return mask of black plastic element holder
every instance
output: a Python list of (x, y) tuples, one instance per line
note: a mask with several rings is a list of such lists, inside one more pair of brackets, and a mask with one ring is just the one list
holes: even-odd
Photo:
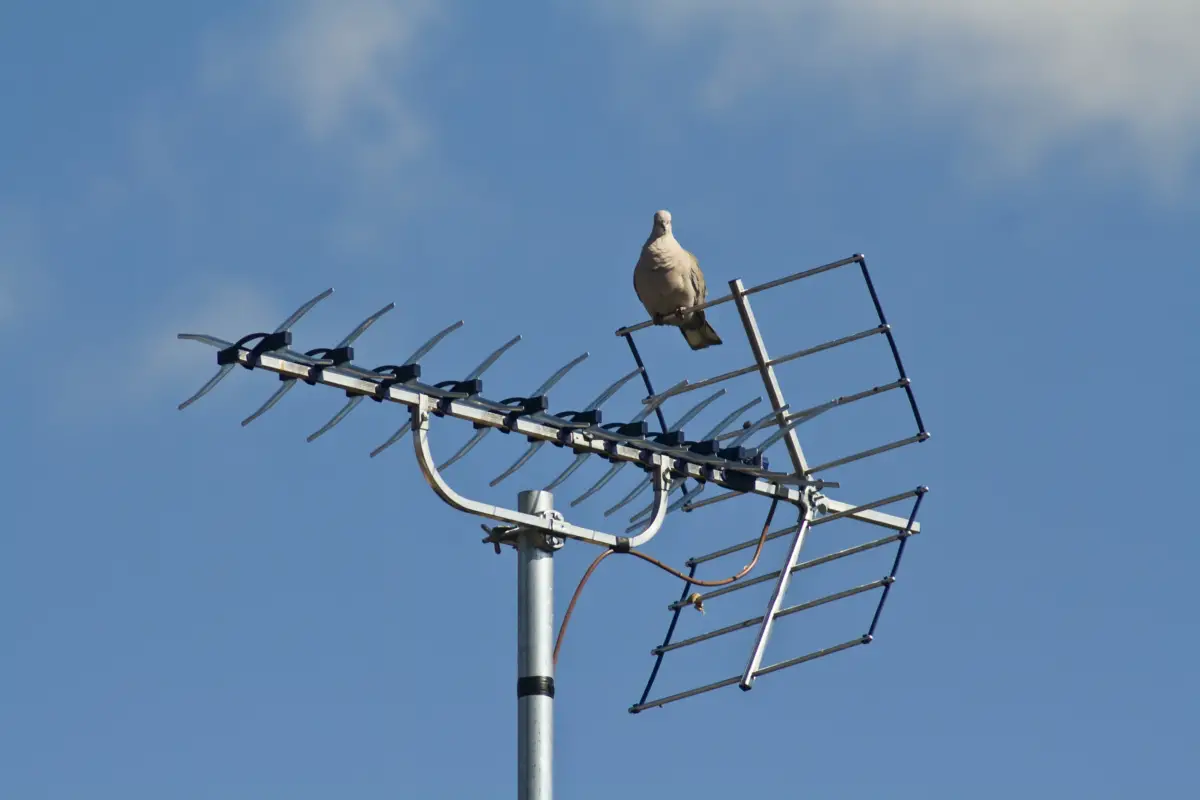
[(686, 438), (682, 430), (673, 430), (653, 435), (650, 440), (667, 447), (683, 447), (686, 443)]
[[(309, 377), (302, 379), (309, 385), (317, 385), (317, 373), (324, 368), (342, 366), (352, 362), (355, 354), (352, 345), (330, 348), (315, 348), (305, 352), (305, 355), (318, 360)], [(280, 375), (281, 380), (288, 380), (287, 376)]]
[(501, 405), (508, 406), (515, 406), (513, 414), (516, 416), (521, 416), (548, 411), (549, 405), (549, 400), (547, 395), (537, 395), (528, 397), (517, 397), (507, 398), (500, 401)]
[(481, 378), (467, 378), (469, 379), (443, 381), (433, 385), (433, 387), (443, 392), (442, 397), (438, 400), (436, 408), (432, 412), (435, 416), (444, 417), (447, 409), (454, 400), (468, 399), (480, 395), (483, 390), (483, 382)]
[(220, 367), (239, 363), (239, 351), (255, 339), (259, 340), (250, 351), (249, 361), (241, 366), (251, 371), (259, 357), (266, 353), (282, 349), (289, 346), (292, 342), (292, 335), (290, 331), (284, 330), (270, 333), (258, 332), (246, 335), (229, 347), (219, 350), (217, 354), (217, 362)]
[(433, 385), (434, 387), (443, 390), (448, 398), (461, 399), (481, 394), (483, 390), (483, 382), (481, 378), (472, 378), (459, 381), (443, 381)]
[[(508, 427), (499, 429), (504, 433), (510, 433), (509, 429), (519, 418), (530, 415), (544, 413), (549, 409), (549, 400), (548, 395), (542, 394), (525, 397), (512, 397), (501, 400), (499, 406), (512, 407), (511, 413), (507, 414), (505, 422)], [(489, 427), (475, 423), (474, 428), (478, 430)]]
[(387, 396), (389, 389), (396, 384), (405, 383), (418, 379), (421, 375), (421, 367), (419, 363), (400, 365), (383, 365), (371, 371), (386, 376), (376, 384), (371, 399), (381, 403)]
[(642, 421), (623, 423), (610, 423), (599, 426), (605, 430), (615, 431), (618, 436), (637, 438), (645, 438), (648, 433), (648, 423), (643, 420)]
[(728, 461), (742, 462), (752, 454), (753, 450), (744, 446), (731, 446), (733, 447), (722, 448), (717, 450), (717, 456), (722, 459)]
[(725, 470), (725, 481), (732, 490), (742, 492), (746, 492), (753, 489), (757, 478), (753, 474), (737, 471), (736, 468), (729, 468)]

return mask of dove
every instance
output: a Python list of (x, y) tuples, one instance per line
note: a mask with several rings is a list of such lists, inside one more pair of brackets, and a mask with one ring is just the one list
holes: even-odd
[(683, 248), (672, 233), (672, 218), (669, 211), (660, 210), (655, 213), (652, 231), (642, 248), (633, 276), (634, 288), (644, 307), (657, 324), (669, 324), (679, 327), (689, 346), (694, 350), (722, 344), (722, 340), (707, 321), (703, 311), (692, 312), (666, 323), (662, 318), (686, 308), (704, 303), (707, 295), (705, 279), (695, 256)]

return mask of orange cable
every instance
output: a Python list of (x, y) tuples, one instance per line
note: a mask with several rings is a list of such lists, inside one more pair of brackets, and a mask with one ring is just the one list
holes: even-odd
[[(634, 550), (624, 551), (656, 566), (672, 575), (697, 586), (716, 587), (729, 584), (743, 577), (753, 569), (761, 554), (779, 499), (774, 497), (752, 559), (743, 569), (733, 576), (725, 579), (707, 581), (691, 577), (653, 557)], [(607, 557), (620, 551), (609, 548), (596, 557), (585, 572), (575, 590), (565, 613), (557, 636), (553, 654), (553, 662), (557, 664), (559, 653), (563, 643), (566, 630), (577, 602), (585, 585), (601, 562)]]

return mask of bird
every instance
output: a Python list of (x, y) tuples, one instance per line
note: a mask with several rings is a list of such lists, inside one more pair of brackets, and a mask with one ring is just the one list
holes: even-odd
[(635, 292), (656, 324), (668, 324), (679, 327), (690, 348), (696, 350), (722, 344), (722, 340), (707, 321), (703, 310), (688, 313), (668, 321), (663, 318), (704, 302), (707, 296), (706, 282), (696, 257), (681, 246), (672, 233), (672, 216), (668, 210), (659, 210), (654, 213), (652, 232), (643, 246), (633, 274)]

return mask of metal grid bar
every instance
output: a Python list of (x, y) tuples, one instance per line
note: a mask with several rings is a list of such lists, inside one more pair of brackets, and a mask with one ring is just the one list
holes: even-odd
[[(817, 517), (810, 524), (815, 527), (845, 517), (849, 517), (900, 530), (906, 530), (907, 524), (903, 518), (880, 514), (875, 514), (872, 519), (867, 517), (871, 509), (885, 506), (916, 495), (921, 492), (927, 490), (925, 486), (916, 489), (857, 506), (832, 501), (827, 498), (818, 498), (816, 505), (819, 512), (823, 511), (835, 503), (839, 507), (832, 513)], [(705, 555), (689, 559), (688, 564), (698, 564), (728, 555), (757, 545), (757, 537)], [(792, 526), (768, 534), (767, 541), (795, 532), (798, 526)], [(914, 522), (912, 528), (914, 534), (920, 532), (920, 525)]]
[(924, 431), (914, 436), (847, 456), (811, 468), (804, 474), (812, 474), (857, 461), (915, 443), (925, 442), (931, 435)]
[(919, 533), (920, 525), (891, 515), (870, 513), (874, 509), (895, 503), (910, 497), (916, 497), (928, 491), (928, 487), (919, 486), (911, 490), (855, 506), (836, 502), (823, 497), (817, 499), (818, 510), (825, 510), (837, 506), (840, 507), (818, 518), (813, 524), (818, 525), (824, 524), (847, 517), (870, 522), (885, 527), (890, 527), (900, 530), (908, 530), (911, 524), (914, 533)]
[(741, 493), (733, 492), (728, 492), (723, 494), (717, 495), (706, 499), (688, 503), (682, 508), (686, 512), (691, 512), (698, 509), (731, 499)]
[[(886, 326), (878, 326), (785, 355), (767, 360), (766, 366), (773, 367), (870, 337), (887, 332)], [(760, 367), (757, 363), (746, 367), (728, 372), (694, 383), (687, 383), (683, 386), (667, 390), (663, 394), (663, 399), (699, 389), (758, 371)]]
[(903, 379), (890, 383), (848, 395), (841, 396), (827, 402), (788, 415), (788, 420), (800, 420), (805, 422), (831, 409), (845, 406), (861, 400), (901, 388), (907, 387), (909, 383), (908, 379)]
[[(794, 573), (874, 549), (904, 539), (903, 534), (894, 534), (876, 540), (803, 562), (792, 567)], [(779, 571), (778, 570), (753, 578), (740, 581), (700, 595), (697, 600), (701, 603), (768, 581), (778, 576)], [(669, 610), (680, 609), (692, 604), (684, 600), (668, 605)]]
[[(777, 619), (880, 588), (889, 586), (895, 579), (891, 577), (885, 577), (875, 581), (824, 596), (780, 610), (773, 616)], [(658, 655), (712, 639), (762, 623), (764, 618), (760, 616), (742, 621), (667, 645), (660, 646), (651, 650), (651, 655)]]
[[(859, 261), (862, 256), (857, 254), (848, 258), (796, 273), (743, 290), (742, 295), (750, 295), (777, 287), (794, 281), (813, 276)], [(686, 313), (707, 309), (733, 300), (735, 295), (731, 294), (682, 310)], [(637, 324), (619, 329), (615, 332), (617, 336), (623, 336), (646, 328), (656, 324), (654, 320), (648, 320)], [(672, 314), (664, 316), (663, 321), (668, 321), (674, 319), (676, 315)]]
[[(629, 712), (635, 714), (650, 708), (660, 708), (668, 704), (739, 683), (741, 676), (734, 676), (720, 681), (648, 702), (643, 702), (629, 708)], [(793, 666), (849, 649), (855, 646), (869, 643), (870, 639), (864, 636), (859, 638), (759, 669), (754, 677), (760, 677)]]

